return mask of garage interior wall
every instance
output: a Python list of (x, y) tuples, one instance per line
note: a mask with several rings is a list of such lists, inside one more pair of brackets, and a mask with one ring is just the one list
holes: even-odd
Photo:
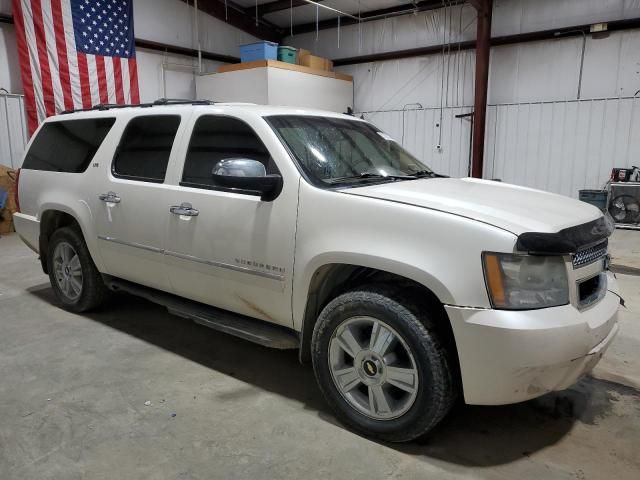
[[(134, 22), (136, 38), (158, 42), (174, 46), (193, 48), (197, 47), (194, 24), (194, 10), (192, 6), (178, 0), (134, 0)], [(141, 101), (149, 101), (165, 96), (169, 98), (192, 98), (195, 94), (194, 67), (198, 66), (195, 58), (176, 55), (165, 55), (160, 52), (137, 47), (137, 56)], [(199, 27), (202, 50), (238, 57), (239, 53), (239, 45), (257, 40), (254, 37), (203, 12), (199, 12)], [(0, 23), (0, 86), (12, 93), (22, 93), (14, 25)], [(12, 15), (11, 0), (0, 0), (0, 13)], [(203, 72), (214, 72), (220, 63), (203, 59)], [(167, 63), (166, 92), (162, 79), (162, 63)]]
[[(23, 108), (22, 100), (16, 94), (23, 94), (14, 25), (0, 22), (0, 87), (14, 95), (0, 95), (0, 163), (15, 168), (19, 167), (24, 148), (23, 129), (8, 122), (6, 118), (14, 118), (15, 108)], [(141, 102), (149, 102), (163, 97), (172, 98), (194, 98), (197, 60), (191, 57), (163, 53), (138, 47), (136, 48)], [(193, 7), (179, 0), (134, 0), (134, 21), (136, 38), (158, 42), (169, 45), (190, 48), (197, 48), (194, 30), (195, 15)], [(199, 12), (198, 18), (202, 50), (230, 56), (238, 56), (240, 44), (252, 42), (256, 38), (203, 12)], [(203, 59), (202, 68), (204, 73), (216, 71), (221, 63)], [(12, 0), (0, 0), (0, 14), (12, 15)]]
[[(640, 29), (611, 32), (601, 38), (579, 36), (493, 47), (491, 57), (484, 176), (577, 197), (579, 188), (601, 188), (613, 166), (629, 166), (640, 162)], [(455, 176), (467, 176), (469, 165), (470, 119), (455, 117), (472, 111), (475, 57), (473, 49), (460, 51), (445, 45), (475, 39), (476, 12), (469, 3), (451, 7), (284, 38), (283, 43), (312, 50), (316, 54), (335, 59), (444, 44), (443, 53), (425, 56), (344, 66), (335, 69), (354, 76), (355, 110), (403, 143), (408, 149), (439, 172)], [(640, 0), (494, 0), (492, 37), (627, 19), (640, 18)], [(137, 48), (141, 101), (150, 101), (160, 97), (194, 98), (196, 59)], [(134, 0), (136, 38), (195, 49), (193, 8), (180, 0)], [(202, 50), (236, 56), (240, 45), (256, 38), (202, 12), (199, 16)], [(22, 93), (13, 25), (0, 24), (0, 86), (12, 93)], [(315, 22), (316, 8), (312, 5), (296, 8), (294, 22)], [(12, 146), (11, 163), (15, 167), (22, 153), (22, 146)], [(0, 13), (11, 14), (11, 0), (0, 0)], [(204, 60), (203, 72), (215, 71), (219, 63)], [(579, 82), (583, 40), (585, 47), (583, 75)], [(576, 97), (581, 82), (581, 99)], [(290, 16), (289, 10), (277, 14)], [(13, 106), (14, 98), (4, 102)]]
[[(579, 188), (602, 188), (613, 166), (628, 166), (640, 163), (640, 95), (640, 85), (640, 29), (612, 32), (602, 38), (586, 37), (580, 102), (577, 98), (583, 35), (549, 40), (492, 47), (489, 84), (484, 176), (577, 197)], [(460, 51), (445, 46), (449, 43), (475, 40), (476, 11), (469, 3), (457, 6), (343, 27), (296, 35), (287, 38), (284, 43), (308, 49), (319, 55), (335, 59), (444, 44), (443, 53), (418, 57), (337, 67), (340, 71), (354, 76), (355, 110), (390, 134), (439, 172), (455, 176), (467, 176), (469, 160), (470, 120), (455, 116), (472, 111), (475, 58), (473, 50)], [(640, 0), (494, 0), (492, 33), (494, 37), (640, 17)], [(315, 20), (315, 8), (303, 14)]]

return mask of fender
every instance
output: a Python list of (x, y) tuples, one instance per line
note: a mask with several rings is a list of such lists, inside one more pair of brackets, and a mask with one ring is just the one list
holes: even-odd
[[(99, 271), (104, 271), (104, 264), (99, 252), (97, 241), (97, 235), (94, 229), (94, 220), (89, 206), (85, 200), (74, 198), (67, 194), (61, 194), (64, 196), (58, 201), (48, 201), (44, 198), (40, 203), (40, 208), (37, 219), (41, 221), (43, 216), (46, 211), (59, 211), (68, 214), (74, 218), (80, 227), (86, 244), (91, 256)], [(69, 201), (63, 204), (64, 199)], [(58, 191), (58, 195), (62, 192)]]
[(293, 296), (293, 314), (294, 330), (302, 331), (306, 308), (309, 297), (311, 284), (314, 276), (322, 267), (333, 264), (350, 265), (378, 270), (384, 272), (391, 273), (411, 280), (423, 286), (433, 292), (440, 301), (445, 304), (453, 302), (453, 297), (450, 291), (434, 276), (410, 264), (396, 260), (372, 255), (349, 252), (325, 252), (314, 257), (308, 262), (303, 271), (294, 275)]

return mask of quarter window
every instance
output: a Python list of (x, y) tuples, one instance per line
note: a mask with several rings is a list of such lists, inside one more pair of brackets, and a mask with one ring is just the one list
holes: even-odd
[(90, 119), (71, 120), (48, 122), (43, 125), (33, 142), (25, 158), (22, 168), (26, 169), (48, 171), (72, 173), (80, 173), (86, 170), (104, 139), (115, 122), (115, 118), (94, 118)]
[(267, 174), (274, 174), (279, 172), (266, 147), (250, 126), (241, 120), (230, 117), (205, 115), (196, 120), (186, 157), (181, 185), (199, 188), (225, 188), (217, 184), (212, 176), (215, 165), (221, 160), (233, 158), (246, 158), (259, 161), (264, 164)]
[(178, 127), (180, 123), (180, 116), (174, 115), (138, 116), (129, 122), (124, 132), (112, 165), (112, 171), (114, 176), (142, 181), (160, 183), (164, 181), (171, 151)]

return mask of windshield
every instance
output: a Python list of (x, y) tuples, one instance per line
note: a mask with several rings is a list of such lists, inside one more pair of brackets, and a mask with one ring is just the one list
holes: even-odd
[(357, 183), (369, 183), (377, 181), (392, 181), (400, 179), (413, 179), (431, 174), (431, 170), (405, 150), (389, 136), (370, 124), (362, 121), (325, 117), (287, 115), (266, 117), (266, 120), (277, 133), (292, 153), (310, 181), (319, 186), (330, 186)]

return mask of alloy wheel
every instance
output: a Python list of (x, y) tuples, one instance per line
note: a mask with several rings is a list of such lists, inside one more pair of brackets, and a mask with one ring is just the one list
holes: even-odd
[(340, 393), (349, 404), (364, 415), (377, 420), (388, 420), (402, 416), (413, 406), (417, 395), (419, 383), (417, 365), (408, 345), (394, 329), (381, 320), (368, 316), (359, 316), (347, 319), (336, 329), (329, 343), (329, 366), (334, 383)]
[(62, 293), (72, 302), (77, 300), (80, 296), (82, 292), (83, 282), (83, 277), (81, 265), (79, 257), (74, 248), (68, 242), (61, 242), (54, 248), (53, 263), (54, 272), (57, 285)]

